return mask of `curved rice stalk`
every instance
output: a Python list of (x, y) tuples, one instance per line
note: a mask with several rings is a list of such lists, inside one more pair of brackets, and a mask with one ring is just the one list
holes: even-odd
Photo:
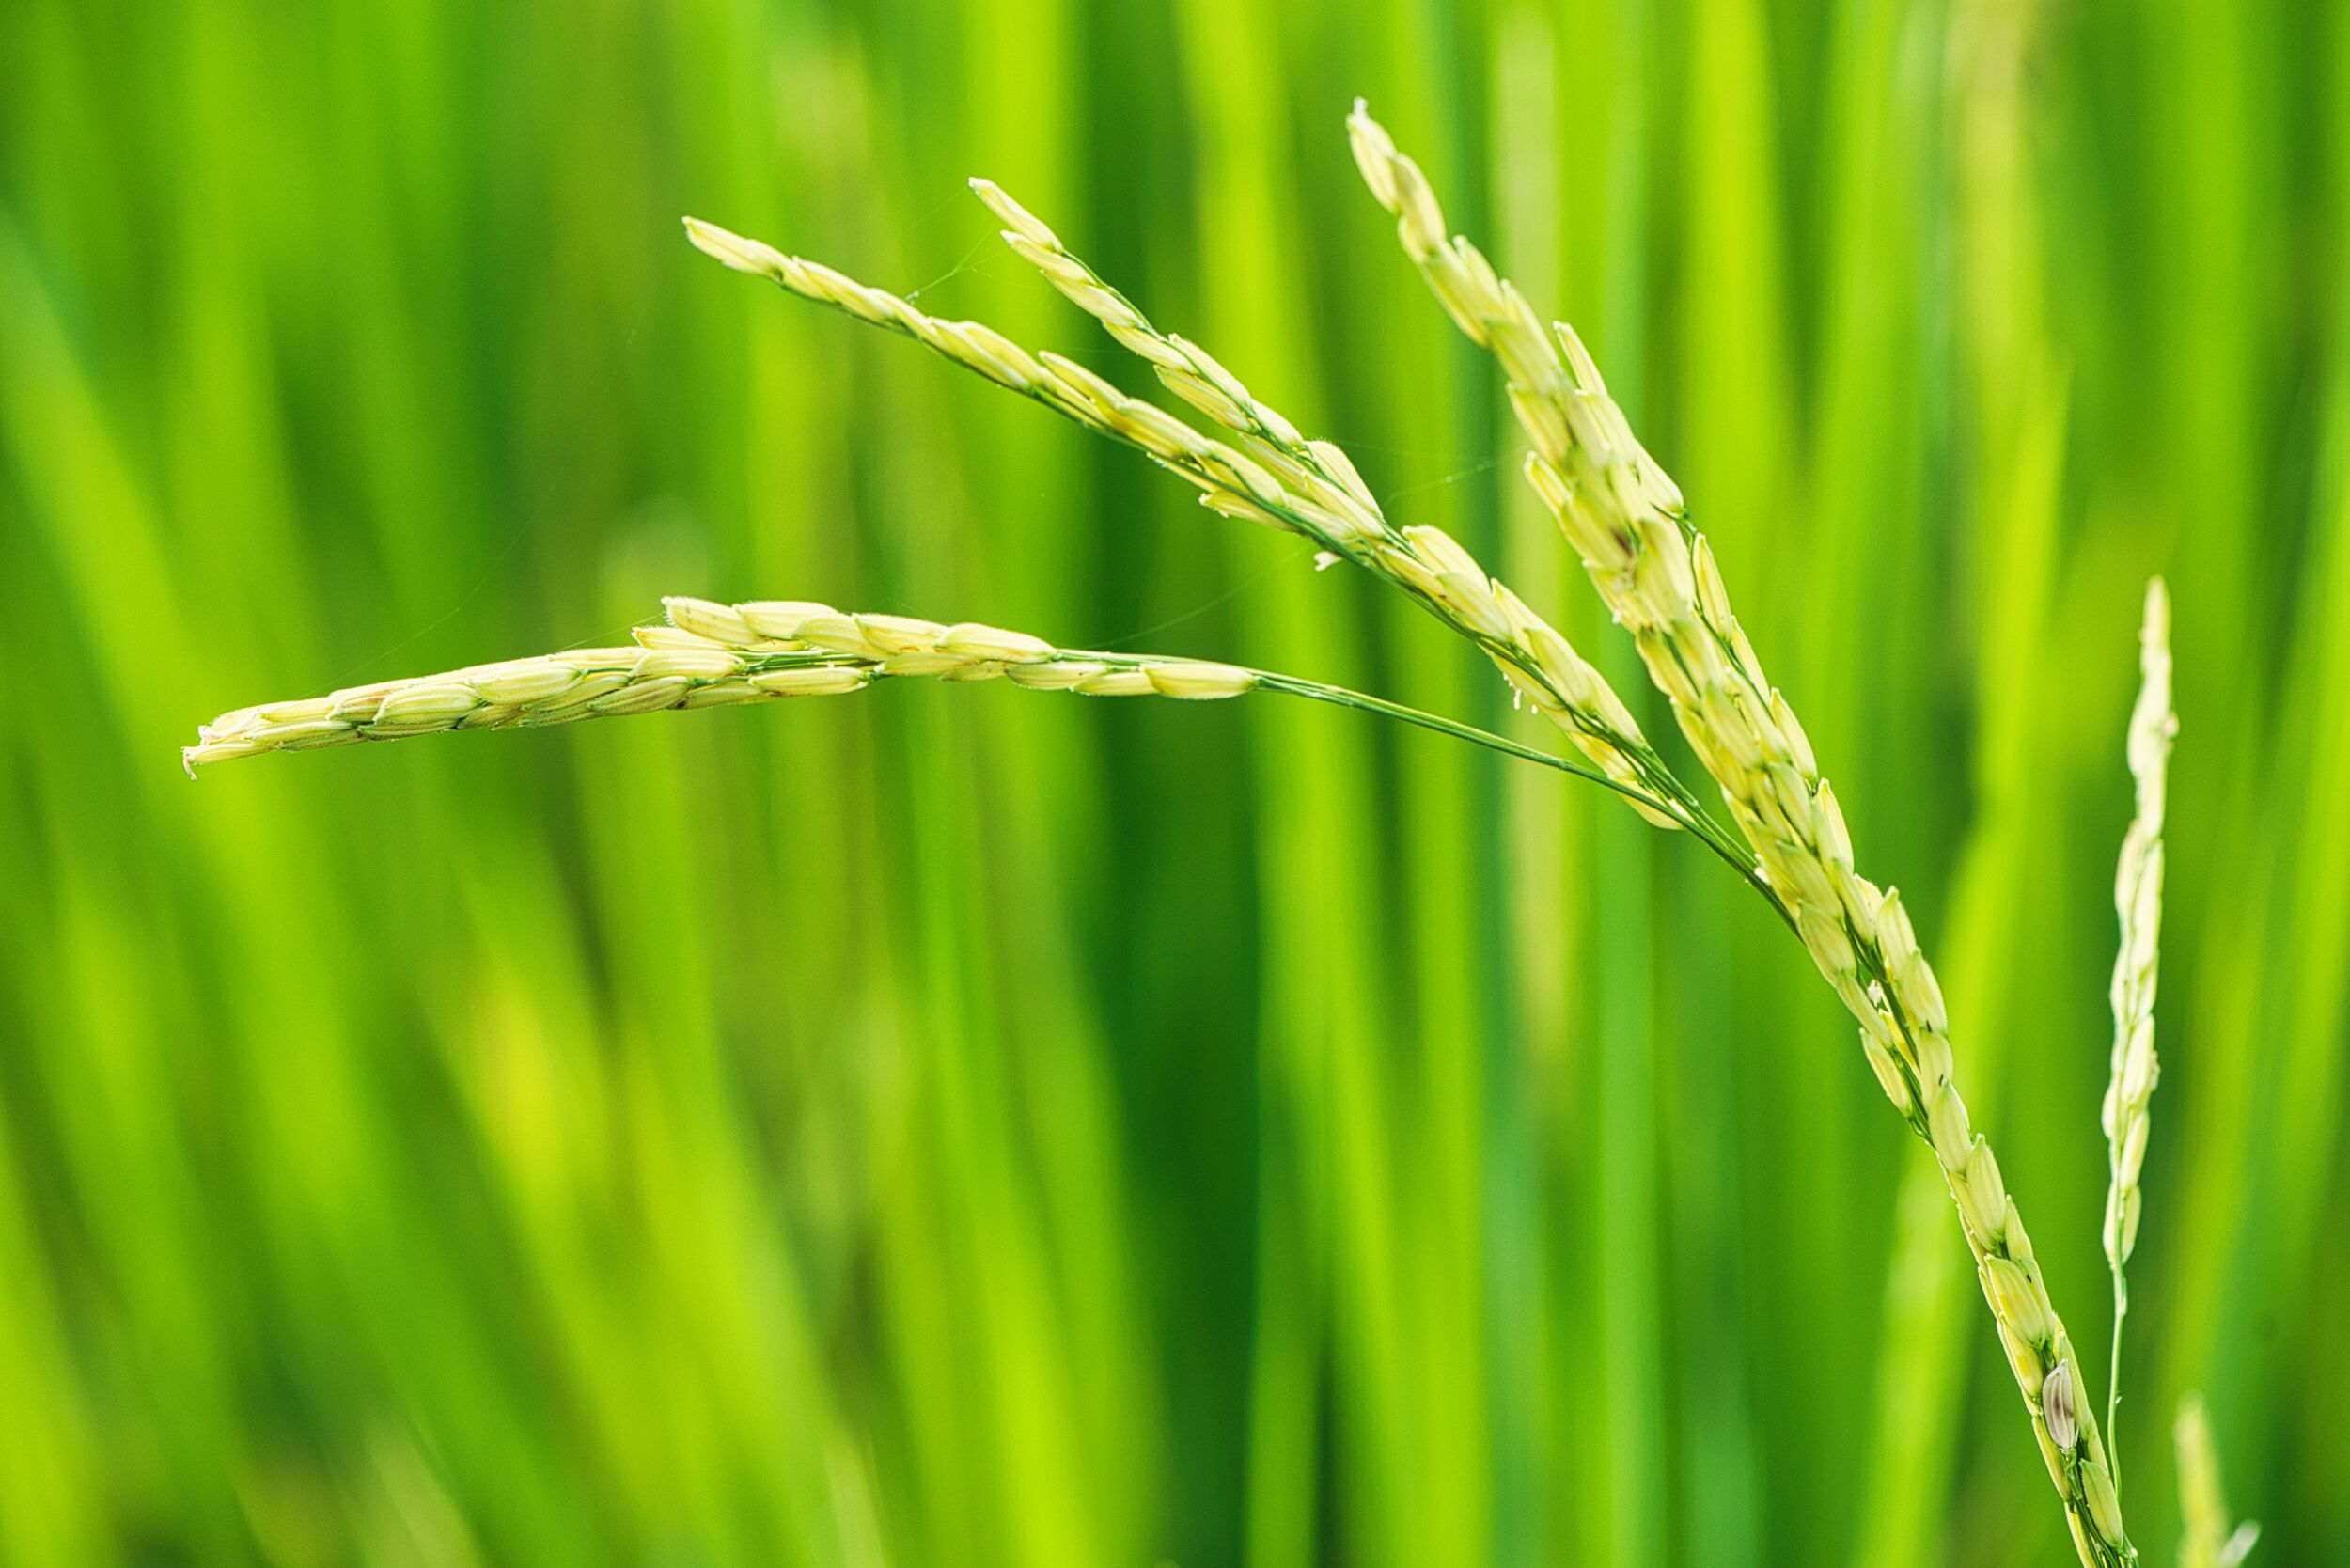
[(2100, 1430), (2084, 1397), (2077, 1358), (2044, 1286), (2027, 1231), (1987, 1142), (1974, 1132), (1957, 1087), (1941, 986), (1920, 949), (1898, 891), (1879, 888), (1856, 872), (1847, 826), (1795, 714), (1769, 681), (1733, 613), (1707, 542), (1692, 523), (1680, 491), (1636, 438), (1580, 339), (1564, 322), (1547, 329), (1522, 295), (1466, 239), (1447, 235), (1442, 210), (1424, 174), (1358, 102), (1348, 122), (1355, 157), (1372, 196), (1396, 218), (1401, 243), (1457, 325), (1501, 362), (1514, 411), (1533, 448), (1526, 469), (1617, 621), (1626, 627), (1696, 755), (1709, 771), (1822, 974), (1859, 1022), (1865, 1056), (1897, 1111), (1934, 1152), (1954, 1201), (2005, 1351), (2083, 1561), (2093, 1568), (2134, 1562)]

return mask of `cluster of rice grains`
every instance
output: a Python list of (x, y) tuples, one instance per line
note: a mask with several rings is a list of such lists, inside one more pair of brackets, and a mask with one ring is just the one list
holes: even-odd
[[(1881, 890), (1856, 873), (1845, 823), (1793, 712), (1767, 681), (1733, 615), (1705, 540), (1690, 523), (1679, 491), (1635, 438), (1572, 327), (1545, 327), (1522, 296), (1466, 239), (1447, 236), (1441, 209), (1421, 170), (1358, 105), (1348, 122), (1355, 158), (1371, 193), (1396, 218), (1401, 244), (1458, 325), (1500, 360), (1519, 421), (1533, 447), (1526, 470), (1616, 619), (1632, 633), (1647, 669), (1761, 860), (1762, 870), (1824, 976), (1860, 1023), (1863, 1050), (1890, 1101), (1934, 1152), (1951, 1191), (1984, 1291), (2083, 1560), (2093, 1566), (2134, 1561), (2105, 1444), (2082, 1390), (2080, 1368), (1989, 1145), (1974, 1133), (1957, 1086), (1942, 993), (1896, 890)], [(2151, 901), (2159, 907), (2160, 749), (2154, 751), (2153, 817), (2145, 815), (2144, 745), (2134, 732), (2130, 755), (2140, 775), (2141, 813), (2131, 845), (2154, 860)], [(2145, 1012), (2146, 1087), (2151, 1090), (2152, 916), (2139, 919), (2146, 953), (2128, 1004)], [(2168, 723), (2168, 651), (2161, 655), (2159, 708)], [(2154, 681), (2156, 628), (2149, 621), (2148, 681)], [(2123, 980), (2116, 978), (2116, 1013), (2125, 1006)]]
[(845, 614), (827, 605), (802, 602), (756, 602), (728, 605), (678, 596), (665, 601), (666, 623), (636, 629), (634, 646), (572, 651), (337, 691), (323, 697), (258, 706), (229, 713), (207, 725), (182, 756), (190, 768), (249, 756), (457, 730), (538, 728), (592, 718), (854, 692), (879, 678), (924, 676), (960, 683), (1003, 679), (1022, 687), (1104, 696), (1156, 695), (1191, 700), (1238, 697), (1260, 684), (1258, 673), (1217, 662), (1069, 651), (1025, 634), (970, 623), (948, 626), (900, 616)]
[[(1885, 1092), (1938, 1162), (2082, 1560), (2095, 1568), (2134, 1562), (2107, 1445), (2016, 1206), (1959, 1092), (1944, 998), (1900, 897), (1858, 875), (1842, 814), (1796, 717), (1765, 675), (1678, 489), (1635, 437), (1575, 333), (1543, 320), (1469, 242), (1446, 232), (1442, 210), (1420, 169), (1358, 105), (1348, 122), (1355, 156), (1374, 197), (1395, 216), (1402, 243), (1456, 324), (1497, 357), (1530, 450), (1525, 470), (1643, 662), (1729, 811), (1725, 825), (1651, 745), (1626, 704), (1562, 635), (1441, 529), (1393, 523), (1340, 448), (1301, 433), (1198, 344), (1165, 332), (995, 183), (973, 180), (1010, 247), (1221, 433), (1211, 433), (1064, 357), (1026, 350), (982, 323), (933, 318), (904, 298), (697, 220), (686, 220), (692, 243), (728, 266), (919, 342), (952, 362), (1144, 455), (1192, 485), (1211, 510), (1294, 534), (1391, 584), (1486, 654), (1524, 700), (1557, 727), (1589, 766), (1358, 693), (1228, 665), (1068, 651), (1016, 632), (840, 612), (817, 604), (668, 601), (667, 624), (639, 631), (638, 646), (554, 654), (240, 711), (208, 725), (188, 763), (463, 729), (496, 729), (854, 690), (884, 677), (919, 676), (1104, 695), (1223, 698), (1261, 687), (1377, 712), (1598, 779), (1656, 825), (1690, 832), (1747, 878), (1790, 925), (1860, 1025), (1863, 1051)], [(2163, 769), (2170, 736), (2167, 603), (2157, 583), (2148, 593), (2141, 695), (2128, 742), (2138, 806), (2118, 873), (2123, 948), (2115, 974), (2113, 1085), (2104, 1108), (2113, 1182), (2105, 1233), (2120, 1312), (2155, 1072), (2152, 1033), (2160, 905)]]
[(2141, 684), (2128, 730), (2127, 760), (2135, 783), (2136, 809), (2119, 857), (2114, 889), (2120, 939), (2110, 989), (2114, 1027), (2110, 1079), (2101, 1110), (2108, 1148), (2109, 1187), (2102, 1237), (2111, 1274), (2114, 1315), (2108, 1392), (2108, 1429), (2114, 1427), (2120, 1377), (2122, 1332), (2128, 1306), (2125, 1267), (2136, 1243), (2141, 1210), (2139, 1179), (2151, 1128), (2150, 1105), (2160, 1072), (2154, 1039), (2163, 890), (2163, 829), (2167, 797), (2167, 762), (2177, 726), (2170, 700), (2170, 608), (2165, 586), (2157, 578), (2147, 590), (2141, 634)]
[(634, 628), (633, 646), (576, 650), (374, 683), (232, 711), (199, 728), (198, 743), (181, 750), (188, 771), (249, 757), (462, 730), (542, 728), (585, 719), (734, 705), (778, 698), (845, 695), (887, 678), (927, 677), (962, 685), (1001, 680), (1019, 688), (1098, 697), (1156, 696), (1194, 701), (1230, 698), (1258, 689), (1388, 717), (1598, 782), (1647, 811), (1661, 812), (1667, 804), (1594, 768), (1457, 721), (1326, 682), (1206, 660), (1059, 648), (1024, 633), (969, 622), (949, 626), (904, 616), (846, 613), (811, 602), (749, 602), (731, 605), (672, 596), (661, 623)]

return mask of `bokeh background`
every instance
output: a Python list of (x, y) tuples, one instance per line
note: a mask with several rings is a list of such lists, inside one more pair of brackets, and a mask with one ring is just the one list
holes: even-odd
[(2342, 1147), (2350, 917), (2350, 17), (2319, 0), (695, 0), (528, 5), (457, 0), (8, 0), (0, 32), (0, 1557), (24, 1564), (1512, 1565), (2059, 1563), (2071, 1554), (1946, 1204), (1798, 948), (1713, 862), (1576, 785), (1355, 714), (1262, 699), (1198, 708), (902, 683), (851, 698), (270, 760), (187, 781), (175, 748), (223, 707), (620, 635), (666, 592), (799, 598), (1022, 627), (1061, 641), (1247, 659), (1512, 726), (1498, 683), (1406, 607), (920, 352), (719, 270), (685, 246), (678, 216), (699, 213), (1147, 383), (999, 247), (963, 178), (993, 174), (1150, 307), (1355, 456), (1395, 516), (1451, 527), (1640, 684), (1527, 493), (1495, 377), (1428, 301), (1350, 166), (1340, 119), (1362, 91), (1537, 303), (1574, 316), (1717, 543), (1738, 604), (1848, 804), (1866, 871), (1908, 892), (1950, 988), (1963, 1069), (2088, 1363), (2102, 1370), (2105, 998), (2140, 584), (2172, 581), (2180, 673), (2163, 1054), (2121, 1433), (2125, 1501), (2150, 1563), (2172, 1560), (2171, 1410), (2201, 1388), (2268, 1563), (2350, 1562), (2350, 1174)]

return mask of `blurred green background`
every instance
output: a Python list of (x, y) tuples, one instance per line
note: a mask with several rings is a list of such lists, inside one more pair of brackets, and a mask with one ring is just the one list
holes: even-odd
[(2183, 1389), (2209, 1393), (2236, 1504), (2269, 1527), (2257, 1562), (2350, 1562), (2350, 1166), (2342, 1152), (2350, 886), (2350, 15), (2317, 0), (694, 0), (509, 6), (467, 0), (5, 0), (0, 68), (0, 1556), (21, 1564), (2056, 1564), (2072, 1555), (1943, 1199), (1799, 949), (1715, 863), (1581, 787), (1354, 714), (1266, 699), (1196, 708), (901, 683), (854, 698), (270, 760), (186, 781), (175, 748), (223, 707), (620, 635), (666, 592), (782, 597), (1016, 626), (1065, 642), (1249, 659), (1511, 726), (1499, 684), (1407, 607), (920, 352), (718, 270), (680, 237), (690, 211), (1146, 383), (999, 246), (963, 178), (991, 173), (1150, 308), (1355, 455), (1396, 518), (1451, 527), (1640, 684), (1524, 487), (1496, 377), (1428, 300), (1350, 166), (1340, 118), (1362, 91), (1539, 306), (1573, 314), (1717, 543), (1737, 603), (1847, 803), (1866, 871), (1908, 891), (1951, 992), (1963, 1071), (2102, 1396), (2105, 985), (2141, 580), (2170, 574), (2181, 663), (2163, 1054), (2120, 1437), (2129, 1516), (2151, 1563), (2176, 1540), (2168, 1423)]

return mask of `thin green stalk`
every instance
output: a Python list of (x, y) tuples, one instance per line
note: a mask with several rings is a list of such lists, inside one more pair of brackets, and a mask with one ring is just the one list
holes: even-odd
[[(1380, 714), (1483, 746), (1517, 760), (1539, 763), (1599, 785), (1635, 802), (1656, 808), (1660, 803), (1633, 785), (1624, 784), (1593, 768), (1461, 722), (1344, 688), (1266, 671), (1253, 671), (1266, 689)], [(1754, 857), (1729, 833), (1717, 827), (1713, 831), (1697, 830), (1698, 840), (1741, 876), (1784, 919), (1793, 919), (1767, 883), (1760, 877)]]

